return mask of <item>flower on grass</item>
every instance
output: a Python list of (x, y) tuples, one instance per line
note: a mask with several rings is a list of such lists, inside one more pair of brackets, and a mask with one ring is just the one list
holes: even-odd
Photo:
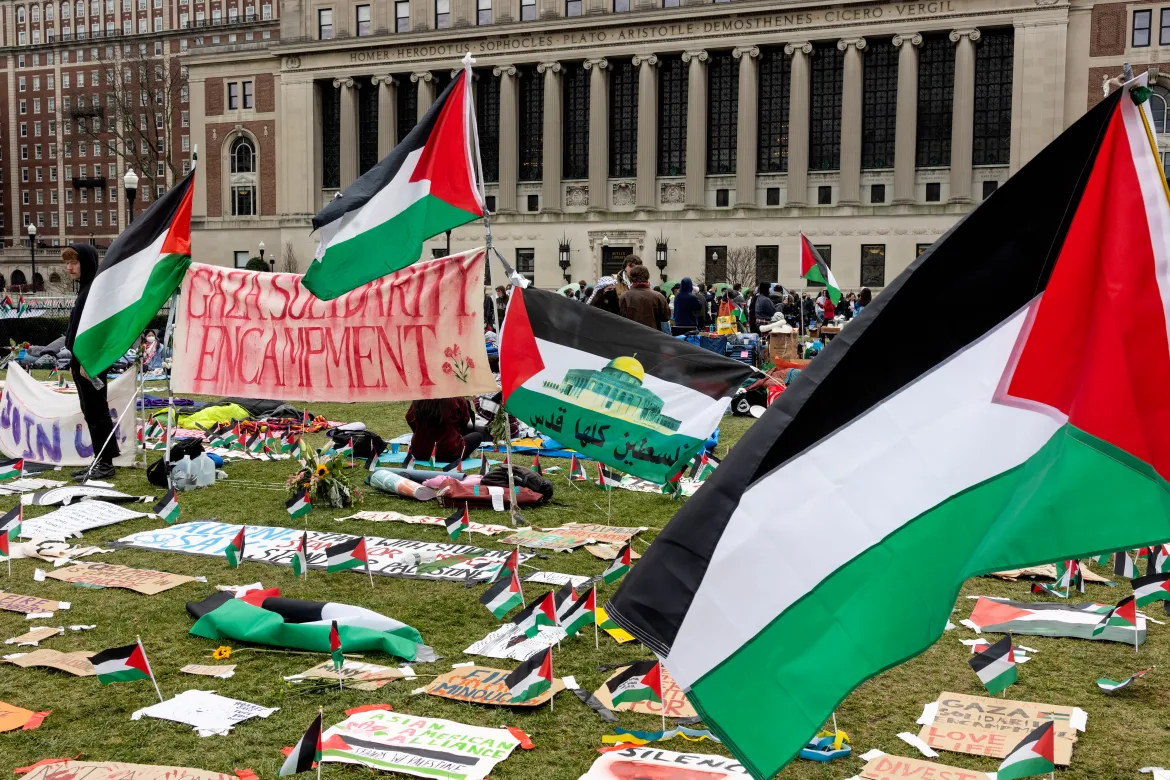
[(213, 653), (212, 657), (216, 660), (221, 660), (230, 659), (232, 650), (229, 646), (219, 646)]

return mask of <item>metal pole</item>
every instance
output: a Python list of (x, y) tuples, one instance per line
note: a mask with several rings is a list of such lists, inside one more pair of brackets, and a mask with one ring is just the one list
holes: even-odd
[(31, 282), (34, 294), (36, 291), (36, 276), (35, 253), (35, 237), (30, 235), (30, 252), (31, 274), (30, 282)]
[[(170, 474), (170, 451), (172, 443), (174, 417), (173, 412), (173, 388), (171, 378), (171, 368), (166, 368), (167, 394), (167, 428), (164, 441), (164, 469), (169, 487), (174, 487)], [(177, 289), (170, 298), (170, 307), (163, 345), (165, 363), (166, 351), (170, 346), (174, 333), (174, 327), (179, 300), (179, 293)]]

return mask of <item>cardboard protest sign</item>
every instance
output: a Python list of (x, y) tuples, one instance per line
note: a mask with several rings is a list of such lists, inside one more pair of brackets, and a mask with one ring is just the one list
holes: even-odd
[(37, 597), (25, 596), (13, 593), (0, 592), (0, 610), (12, 611), (27, 614), (55, 612), (61, 609), (61, 602)]
[[(6, 380), (0, 396), (0, 451), (8, 456), (51, 465), (72, 466), (88, 465), (93, 458), (95, 447), (81, 411), (78, 396), (58, 393), (41, 385), (16, 363), (8, 364)], [(136, 422), (133, 412), (121, 415), (134, 402), (137, 380), (137, 373), (131, 369), (108, 383), (108, 399), (111, 415), (122, 420), (114, 432), (121, 454), (113, 460), (116, 466), (133, 466), (135, 450)], [(104, 442), (97, 442), (96, 447), (100, 448)]]
[(118, 565), (96, 562), (94, 563), (79, 563), (48, 573), (48, 577), (66, 582), (94, 586), (124, 588), (146, 595), (153, 595), (189, 582), (196, 581), (191, 577), (150, 570), (142, 570)]
[(21, 496), (21, 503), (25, 505), (48, 506), (61, 504), (66, 506), (79, 499), (100, 499), (104, 501), (115, 503), (126, 503), (149, 500), (150, 496), (137, 496), (129, 495), (113, 489), (86, 485), (75, 485), (59, 487), (32, 493), (26, 493)]
[(565, 633), (563, 628), (551, 626), (539, 626), (536, 637), (528, 638), (520, 628), (511, 622), (501, 626), (482, 639), (472, 644), (464, 650), (465, 654), (521, 661), (527, 660), (541, 651), (565, 639)]
[[(1010, 581), (1016, 581), (1023, 577), (1036, 578), (1057, 579), (1056, 566), (1053, 562), (1031, 567), (993, 572), (989, 576)], [(1111, 581), (1082, 565), (1080, 569), (1080, 574), (1086, 582), (1105, 584)]]
[(571, 584), (576, 588), (581, 586), (590, 581), (590, 578), (582, 575), (574, 575), (555, 572), (538, 571), (531, 572), (521, 577), (523, 582), (528, 582), (553, 585), (560, 587), (566, 584)]
[[(685, 718), (696, 717), (697, 713), (687, 699), (683, 690), (674, 680), (664, 665), (660, 665), (663, 697), (666, 718)], [(637, 712), (646, 714), (661, 715), (663, 705), (656, 702), (646, 701), (624, 702), (614, 707), (608, 687), (604, 684), (593, 694), (604, 706), (612, 710)], [(609, 679), (613, 679), (628, 667), (622, 667), (614, 672)]]
[(1054, 721), (1055, 763), (1064, 767), (1070, 763), (1072, 747), (1078, 738), (1072, 721), (1075, 707), (1043, 704), (944, 692), (939, 696), (937, 712), (933, 722), (923, 726), (918, 736), (934, 749), (1003, 759), (1027, 736), (1045, 722)]
[(196, 690), (188, 690), (168, 700), (136, 711), (131, 716), (131, 720), (139, 720), (144, 716), (177, 722), (192, 726), (200, 736), (227, 735), (234, 725), (254, 717), (266, 718), (279, 710), (221, 696), (212, 692)]
[(10, 731), (21, 728), (31, 719), (34, 714), (32, 711), (28, 710), (0, 701), (0, 732)]
[(907, 758), (889, 755), (883, 755), (869, 761), (858, 776), (864, 780), (905, 780), (910, 777), (919, 780), (990, 780), (987, 773), (948, 766), (916, 758)]
[(535, 698), (514, 703), (505, 682), (511, 671), (474, 665), (457, 667), (437, 676), (433, 681), (424, 687), (426, 693), (436, 696), (455, 700), (482, 704), (516, 706), (536, 706), (546, 703), (557, 693), (565, 689), (564, 683), (558, 678), (554, 677), (552, 687)]
[[(510, 554), (509, 550), (488, 550), (470, 545), (403, 540), (366, 536), (366, 547), (370, 560), (370, 569), (374, 575), (459, 581), (491, 579)], [(133, 534), (118, 540), (120, 546), (223, 558), (228, 544), (239, 532), (241, 526), (200, 520)], [(244, 561), (290, 566), (303, 533), (302, 529), (262, 526), (247, 526)], [(327, 548), (356, 538), (349, 534), (309, 531), (308, 565), (310, 569), (326, 569)], [(530, 560), (532, 553), (520, 553), (521, 562)], [(364, 576), (364, 567), (358, 572)]]
[(64, 627), (39, 626), (34, 628), (22, 635), (5, 640), (5, 644), (14, 644), (18, 646), (38, 646), (40, 641), (56, 636), (60, 635), (64, 633)]
[(180, 669), (181, 672), (195, 675), (212, 677), (222, 679), (227, 679), (233, 677), (236, 664), (220, 665), (211, 665), (189, 664)]
[[(409, 515), (392, 511), (359, 511), (352, 515), (337, 519), (337, 521), (352, 520), (364, 520), (374, 522), (398, 522), (445, 527), (445, 518), (432, 516), (423, 516)], [(510, 527), (472, 522), (462, 530), (466, 533), (477, 533), (489, 536), (512, 530)]]
[(386, 771), (430, 778), (441, 777), (447, 780), (483, 780), (499, 762), (505, 760), (520, 743), (508, 730), (478, 727), (445, 720), (379, 710), (356, 713), (323, 733), (323, 761), (358, 764)]
[[(340, 675), (344, 679), (346, 687), (366, 691), (374, 691), (392, 681), (414, 676), (412, 667), (406, 666), (397, 668), (352, 660), (348, 658), (344, 660)], [(301, 673), (283, 678), (288, 681), (296, 681), (308, 679), (320, 679), (337, 681), (339, 673), (330, 659)]]
[(107, 526), (147, 516), (147, 512), (135, 511), (125, 507), (99, 500), (90, 500), (67, 506), (38, 517), (23, 520), (21, 537), (30, 539), (37, 538), (65, 539), (82, 535), (84, 531)]
[(66, 483), (63, 481), (30, 477), (26, 477), (2, 483), (0, 483), (0, 496), (14, 495), (56, 487), (64, 486)]
[(648, 529), (644, 527), (617, 527), (595, 524), (584, 524), (570, 523), (560, 527), (546, 529), (524, 528), (501, 540), (501, 544), (557, 551), (564, 551), (594, 543), (625, 545), (635, 534)]
[(118, 762), (69, 761), (43, 765), (24, 775), (23, 780), (127, 780), (131, 779), (136, 780), (238, 780), (236, 775), (186, 768), (162, 766), (129, 764)]
[(257, 272), (200, 264), (192, 264), (182, 283), (171, 380), (177, 392), (285, 400), (374, 402), (475, 395), (497, 389), (488, 362), (483, 335), (484, 250), (474, 250), (446, 258), (420, 262), (329, 301), (318, 300), (303, 285), (299, 274)]
[(94, 666), (88, 660), (94, 653), (83, 651), (64, 653), (49, 649), (39, 649), (26, 654), (15, 654), (6, 656), (2, 659), (22, 668), (39, 667), (47, 667), (82, 677), (95, 676)]
[(630, 780), (634, 778), (652, 778), (656, 780), (725, 780), (751, 777), (748, 771), (734, 759), (712, 754), (677, 753), (656, 748), (639, 746), (603, 753), (579, 780)]
[[(594, 556), (603, 560), (612, 560), (616, 559), (618, 554), (621, 550), (623, 546), (618, 546), (606, 544), (599, 544), (595, 545), (586, 545), (584, 549)], [(637, 552), (631, 549), (631, 559), (638, 559), (642, 556)]]

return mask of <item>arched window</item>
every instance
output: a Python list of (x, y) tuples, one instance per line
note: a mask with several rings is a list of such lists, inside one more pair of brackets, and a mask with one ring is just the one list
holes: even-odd
[(250, 138), (242, 136), (232, 141), (229, 148), (230, 172), (230, 196), (232, 216), (256, 216), (258, 212), (257, 193), (257, 164), (255, 148)]
[(13, 286), (24, 286), (27, 282), (25, 275), (20, 269), (17, 269), (12, 272), (11, 282)]
[(33, 276), (33, 284), (34, 290), (43, 290), (44, 286), (44, 282), (43, 277), (40, 273), (35, 273)]
[(71, 14), (71, 3), (67, 0), (61, 3), (61, 18), (66, 19), (70, 18)]
[(50, 276), (49, 280), (51, 284), (58, 284), (62, 281), (60, 275), (56, 272), (52, 272)]
[(54, 21), (54, 5), (50, 4), (46, 4), (44, 10), (44, 17), (46, 21)]
[(80, 17), (84, 16), (85, 12), (85, 4), (84, 0), (77, 0), (76, 5), (76, 16)]
[(1170, 90), (1160, 85), (1155, 85), (1151, 88), (1153, 92), (1150, 98), (1149, 105), (1152, 113), (1155, 133), (1160, 134), (1167, 133), (1170, 124), (1167, 120), (1170, 115)]
[(18, 24), (25, 24), (25, 10), (23, 6), (19, 6), (17, 9), (17, 20)]
[(31, 21), (36, 23), (40, 22), (40, 7), (35, 5), (31, 7)]
[(6, 282), (5, 278), (2, 273), (1, 275), (0, 273), (0, 291), (3, 291), (6, 287)]

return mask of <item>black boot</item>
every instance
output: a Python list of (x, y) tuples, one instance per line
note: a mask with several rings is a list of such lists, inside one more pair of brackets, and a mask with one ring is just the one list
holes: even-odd
[[(107, 462), (99, 462), (92, 467), (88, 474), (88, 479), (93, 480), (107, 480), (112, 479), (115, 475), (115, 470), (111, 463)], [(75, 472), (74, 481), (80, 482), (86, 479), (86, 470), (80, 470), (81, 473)]]

